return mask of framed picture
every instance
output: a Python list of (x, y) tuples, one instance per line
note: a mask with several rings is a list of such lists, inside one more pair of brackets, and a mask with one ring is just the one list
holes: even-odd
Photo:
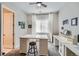
[(22, 22), (21, 29), (25, 29), (25, 22)]
[(67, 19), (63, 21), (63, 25), (68, 24), (68, 22), (69, 24), (68, 19)]
[(32, 28), (32, 25), (28, 25), (28, 28)]
[(71, 26), (77, 26), (78, 22), (78, 17), (74, 18), (72, 18), (71, 21)]
[(19, 26), (23, 23), (19, 21), (18, 24)]
[(25, 22), (19, 21), (18, 24), (21, 28), (21, 29), (25, 29)]

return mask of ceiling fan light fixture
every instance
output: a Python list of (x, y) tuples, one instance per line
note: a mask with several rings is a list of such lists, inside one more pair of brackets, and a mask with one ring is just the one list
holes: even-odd
[(36, 5), (40, 7), (42, 5), (39, 3)]

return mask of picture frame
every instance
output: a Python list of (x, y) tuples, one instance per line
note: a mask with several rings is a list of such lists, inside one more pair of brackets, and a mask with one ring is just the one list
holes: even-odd
[(28, 28), (32, 28), (32, 25), (30, 24), (29, 23)]
[(23, 23), (19, 21), (18, 24), (19, 26)]
[(67, 19), (63, 21), (63, 25), (68, 24), (69, 23), (68, 19)]
[(22, 22), (21, 29), (25, 29), (25, 22)]
[(18, 24), (21, 28), (21, 29), (25, 29), (25, 22), (19, 21)]
[(74, 17), (76, 18), (72, 18), (71, 21), (71, 26), (77, 26), (78, 24), (78, 17)]

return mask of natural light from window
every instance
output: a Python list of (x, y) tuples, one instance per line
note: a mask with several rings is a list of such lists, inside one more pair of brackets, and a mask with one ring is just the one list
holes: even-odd
[(48, 16), (50, 15), (46, 14), (44, 15), (37, 15), (36, 20), (36, 33), (48, 33), (48, 29), (49, 17)]

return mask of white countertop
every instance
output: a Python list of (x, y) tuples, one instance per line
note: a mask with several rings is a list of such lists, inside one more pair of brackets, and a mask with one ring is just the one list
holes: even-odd
[(56, 39), (65, 44), (72, 44), (72, 42), (68, 41), (66, 37), (61, 36), (57, 35), (54, 35), (55, 38), (58, 38)]
[(79, 55), (79, 45), (76, 45), (72, 44), (72, 42), (65, 40), (68, 39), (62, 36), (56, 35), (54, 35), (55, 39), (56, 37), (58, 41), (59, 40), (61, 42), (68, 48), (77, 55)]
[(77, 55), (79, 56), (79, 46), (78, 45), (66, 44), (64, 45)]
[(40, 35), (42, 34), (26, 34), (26, 35), (19, 37), (22, 38), (33, 39), (49, 39), (48, 36), (49, 35), (44, 34)]

